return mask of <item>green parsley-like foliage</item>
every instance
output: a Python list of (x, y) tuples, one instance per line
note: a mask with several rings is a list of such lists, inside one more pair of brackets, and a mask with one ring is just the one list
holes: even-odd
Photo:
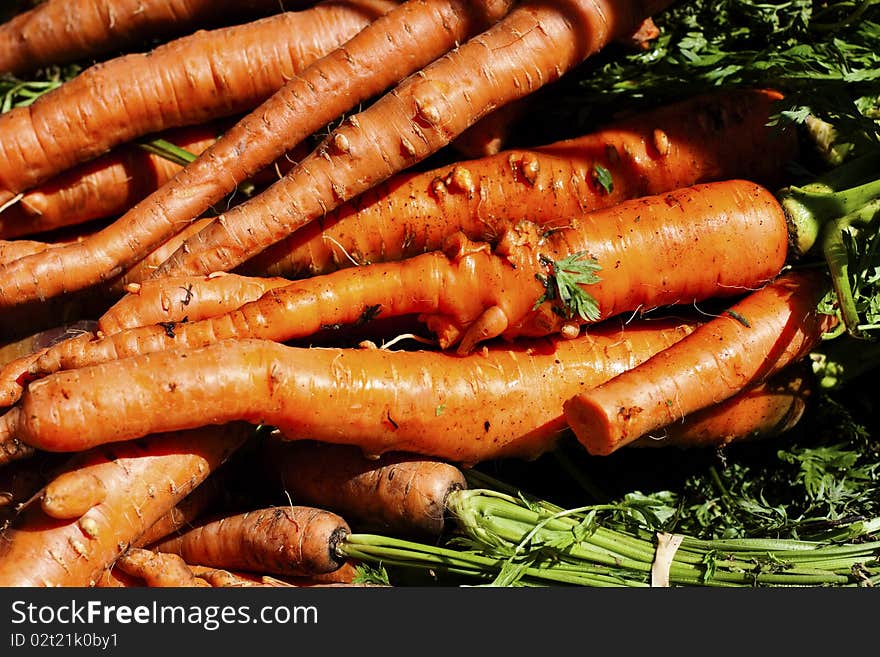
[(567, 319), (578, 317), (585, 321), (597, 321), (600, 316), (598, 305), (595, 300), (582, 286), (596, 283), (600, 280), (596, 273), (601, 268), (595, 259), (585, 252), (577, 252), (555, 262), (542, 256), (542, 261), (551, 271), (550, 276), (541, 279), (547, 291), (535, 302), (534, 309), (546, 301), (552, 301), (558, 299), (562, 306), (555, 306), (554, 310), (560, 313)]

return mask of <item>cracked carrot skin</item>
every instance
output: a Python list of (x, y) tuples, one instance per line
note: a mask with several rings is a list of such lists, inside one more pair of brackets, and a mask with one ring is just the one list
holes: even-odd
[(729, 398), (749, 387), (761, 383), (776, 372), (802, 358), (821, 341), (822, 335), (834, 326), (836, 318), (818, 312), (817, 304), (828, 288), (822, 273), (805, 270), (787, 272), (759, 290), (750, 293), (724, 313), (701, 327), (685, 339), (629, 371), (591, 390), (577, 394), (564, 403), (564, 412), (572, 430), (591, 455), (608, 455), (642, 437), (677, 422), (683, 417)]
[(277, 427), (287, 440), (306, 439), (357, 446), (368, 456), (397, 450), (467, 464), (503, 457), (534, 458), (552, 448), (567, 427), (562, 414), (562, 401), (631, 367), (688, 335), (697, 323), (692, 318), (628, 322), (607, 321), (575, 339), (545, 338), (490, 345), (465, 357), (441, 351), (294, 347), (266, 340), (225, 340), (200, 349), (178, 348), (53, 374), (31, 384), (18, 404), (1, 417), (5, 431), (44, 451), (79, 451), (104, 442), (129, 440), (170, 427), (182, 428), (222, 423), (235, 419)]
[[(586, 251), (601, 266), (599, 282), (584, 287), (599, 305), (595, 322), (626, 312), (634, 313), (670, 304), (689, 304), (709, 298), (731, 296), (774, 279), (784, 264), (788, 246), (788, 233), (784, 214), (773, 194), (750, 181), (735, 180), (701, 184), (664, 194), (636, 199), (575, 218), (571, 226), (546, 235), (524, 221), (500, 240), (494, 252), (485, 244), (476, 244), (459, 235), (448, 241), (447, 252), (430, 252), (401, 261), (344, 269), (269, 290), (260, 298), (226, 314), (194, 322), (138, 327), (100, 338), (88, 333), (57, 343), (23, 369), (8, 366), (0, 370), (0, 402), (9, 407), (19, 398), (25, 381), (58, 371), (178, 346), (201, 347), (224, 338), (260, 338), (282, 342), (313, 335), (323, 328), (367, 321), (372, 318), (414, 315), (436, 336), (441, 347), (466, 353), (482, 342), (496, 337), (541, 336), (575, 330), (585, 319), (568, 317), (557, 299), (536, 304), (548, 290), (538, 277), (551, 274), (546, 261), (555, 261)], [(753, 245), (747, 252), (741, 248), (742, 243)]]
[[(281, 6), (277, 0), (48, 0), (11, 18), (0, 26), (0, 71), (16, 74), (30, 73), (42, 67), (70, 63), (120, 50), (141, 47), (148, 38), (168, 38), (224, 21), (246, 18), (250, 19), (280, 10)], [(284, 5), (288, 10), (309, 5), (314, 2), (285, 0)]]
[(154, 546), (155, 551), (180, 555), (187, 563), (231, 570), (241, 570), (260, 573), (299, 576), (332, 572), (342, 567), (346, 561), (335, 553), (336, 545), (350, 533), (350, 528), (344, 519), (336, 514), (322, 509), (299, 505), (289, 505), (254, 510), (209, 521), (191, 529), (179, 536), (160, 542)]
[(30, 505), (0, 535), (0, 587), (93, 586), (105, 569), (143, 532), (218, 467), (253, 434), (253, 427), (246, 424), (232, 424), (222, 427), (209, 427), (146, 437), (142, 440), (97, 448), (96, 452), (115, 466), (104, 471), (108, 477), (103, 481), (108, 495), (78, 519), (58, 520), (45, 515), (39, 505)]
[[(449, 234), (461, 229), (472, 241), (495, 241), (512, 219), (523, 217), (548, 228), (560, 228), (573, 216), (643, 196), (656, 194), (704, 182), (741, 177), (774, 188), (787, 162), (797, 155), (796, 133), (766, 125), (781, 94), (772, 90), (737, 89), (695, 97), (622, 119), (583, 136), (529, 149), (512, 149), (495, 156), (461, 162), (424, 172), (399, 174), (310, 223), (235, 268), (237, 273), (295, 278), (310, 276), (353, 265), (395, 260), (437, 249)], [(599, 166), (610, 173), (613, 188), (606, 190), (596, 179)]]
[[(109, 153), (67, 170), (43, 184), (29, 190), (15, 203), (0, 211), (0, 239), (10, 239), (33, 236), (60, 228), (113, 217), (124, 212), (178, 172), (183, 167), (160, 156), (151, 154), (136, 146), (126, 145), (114, 149)], [(208, 125), (171, 130), (157, 136), (195, 154), (201, 153), (216, 140), (219, 126)], [(3, 256), (0, 262), (9, 262), (13, 257)], [(22, 251), (20, 257), (28, 254)]]
[[(395, 7), (401, 9), (386, 21), (367, 26), (340, 47), (294, 76), (273, 95), (225, 133), (221, 139), (173, 178), (108, 227), (81, 243), (44, 256), (36, 255), (0, 268), (0, 307), (61, 295), (68, 291), (97, 285), (123, 274), (231, 191), (243, 180), (247, 180), (299, 143), (345, 112), (455, 46), (459, 38), (479, 29), (510, 5), (507, 0), (484, 0), (478, 3), (448, 0), (417, 1), (404, 3), (358, 0), (359, 6), (374, 6), (373, 19)], [(361, 16), (371, 13), (363, 8)]]
[(643, 19), (670, 4), (669, 0), (572, 0), (563, 4), (538, 1), (519, 2), (503, 19), (402, 82), (363, 111), (353, 114), (327, 137), (320, 147), (262, 194), (221, 215), (189, 240), (151, 275), (158, 276), (229, 271), (306, 224), (439, 150), (492, 110), (526, 96), (562, 76), (616, 38), (633, 30)]

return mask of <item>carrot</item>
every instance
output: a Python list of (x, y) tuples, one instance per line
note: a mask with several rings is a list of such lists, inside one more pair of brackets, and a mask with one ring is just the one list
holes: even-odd
[[(374, 22), (340, 47), (294, 76), (277, 92), (224, 134), (223, 138), (164, 185), (90, 240), (47, 256), (35, 255), (0, 268), (0, 306), (20, 304), (34, 298), (46, 298), (103, 283), (128, 270), (245, 180), (276, 160), (291, 148), (346, 112), (439, 56), (504, 13), (509, 5), (509, 0), (483, 0), (474, 3), (461, 0), (409, 0), (378, 22)], [(379, 5), (389, 10), (393, 2)], [(35, 269), (43, 273), (35, 278)]]
[(470, 126), (496, 108), (526, 96), (558, 78), (607, 45), (612, 39), (632, 31), (643, 19), (671, 3), (667, 0), (571, 0), (563, 5), (536, 0), (519, 3), (503, 19), (406, 79), (360, 113), (353, 114), (324, 140), (323, 144), (279, 181), (259, 195), (221, 215), (189, 240), (151, 275), (162, 276), (185, 273), (196, 274), (230, 270), (302, 226), (438, 151)]
[[(57, 371), (177, 346), (202, 347), (224, 338), (259, 338), (282, 342), (315, 334), (322, 327), (352, 324), (378, 317), (417, 315), (443, 348), (467, 353), (481, 342), (495, 337), (540, 336), (556, 333), (576, 334), (581, 324), (594, 323), (624, 312), (643, 312), (660, 305), (694, 303), (708, 298), (730, 296), (759, 286), (777, 275), (785, 261), (788, 234), (784, 214), (773, 195), (755, 183), (737, 180), (703, 184), (660, 195), (637, 199), (571, 219), (571, 226), (543, 235), (530, 222), (523, 222), (500, 237), (495, 251), (462, 238), (449, 240), (447, 253), (431, 252), (397, 262), (345, 269), (277, 288), (227, 314), (194, 322), (138, 327), (100, 338), (86, 334), (52, 346), (24, 371), (8, 366), (0, 372), (0, 400), (12, 405), (27, 380)], [(602, 268), (600, 281), (590, 277), (593, 265)], [(747, 252), (739, 247), (742, 243), (753, 245)]]
[(97, 321), (97, 330), (105, 336), (139, 326), (172, 322), (195, 321), (223, 314), (259, 298), (269, 290), (291, 284), (289, 279), (277, 277), (250, 277), (222, 272), (212, 276), (180, 276), (146, 280), (141, 284), (130, 284), (128, 293), (107, 310)]
[(129, 440), (170, 427), (182, 428), (222, 423), (235, 419), (277, 427), (286, 438), (356, 445), (370, 456), (396, 450), (466, 465), (503, 456), (532, 459), (552, 448), (566, 427), (561, 404), (580, 390), (592, 387), (631, 367), (687, 335), (695, 324), (682, 320), (619, 323), (610, 320), (577, 338), (520, 339), (509, 344), (490, 345), (465, 357), (436, 350), (408, 350), (295, 347), (264, 340), (226, 340), (201, 349), (179, 348), (52, 374), (31, 384), (19, 403), (2, 416), (5, 432), (44, 451), (78, 451), (104, 442)]
[(789, 272), (734, 304), (726, 312), (699, 328), (687, 338), (636, 367), (593, 389), (577, 394), (564, 403), (565, 416), (578, 439), (592, 455), (607, 455), (645, 435), (659, 430), (685, 416), (729, 398), (744, 389), (762, 382), (777, 371), (805, 356), (837, 321), (834, 316), (822, 314), (817, 309), (817, 303), (828, 290), (822, 274), (806, 270)]
[(39, 240), (21, 239), (14, 239), (0, 241), (0, 264), (5, 264), (32, 254), (39, 253), (53, 246), (53, 244)]
[[(573, 216), (646, 195), (653, 195), (699, 183), (739, 177), (764, 184), (776, 184), (786, 164), (798, 152), (795, 133), (766, 126), (781, 94), (770, 90), (731, 90), (698, 96), (657, 108), (615, 122), (579, 137), (531, 149), (511, 149), (498, 155), (417, 172), (400, 174), (301, 228), (236, 268), (239, 273), (297, 278), (353, 265), (393, 260), (440, 248), (444, 238), (459, 229), (475, 241), (495, 241), (514, 220), (525, 217), (547, 228), (559, 228)], [(599, 181), (599, 173), (607, 174), (604, 187)]]
[(196, 576), (185, 561), (177, 555), (164, 553), (158, 553), (142, 548), (130, 548), (114, 562), (114, 567), (128, 575), (142, 580), (147, 587), (184, 587), (211, 586), (206, 582)]
[[(76, 62), (124, 49), (139, 47), (150, 38), (167, 38), (223, 21), (229, 21), (277, 11), (280, 7), (278, 0), (219, 0), (76, 0), (48, 0), (11, 18), (0, 26), (0, 72), (19, 74), (32, 72), (41, 67)], [(312, 3), (284, 1), (288, 8)]]
[(351, 532), (344, 519), (333, 513), (321, 509), (303, 506), (279, 506), (255, 510), (206, 522), (179, 536), (158, 543), (155, 547), (157, 551), (178, 554), (189, 564), (270, 574), (291, 575), (306, 575), (331, 572), (341, 567), (345, 561), (335, 554), (335, 545)]
[(192, 573), (214, 587), (255, 587), (259, 586), (290, 587), (294, 585), (277, 578), (265, 575), (255, 575), (251, 573), (235, 572), (223, 569), (196, 565), (189, 567)]
[(439, 536), (446, 526), (445, 499), (451, 491), (467, 487), (465, 477), (457, 467), (437, 459), (428, 459), (402, 453), (388, 453), (376, 460), (366, 458), (357, 446), (325, 444), (307, 440), (295, 441), (272, 440), (263, 446), (265, 471), (268, 477), (299, 503), (320, 507), (339, 513), (352, 525), (356, 523), (367, 529), (397, 534)]
[(103, 483), (108, 494), (103, 501), (75, 520), (57, 520), (46, 516), (38, 505), (30, 506), (17, 518), (15, 523), (0, 533), (0, 586), (12, 587), (35, 586), (91, 586), (106, 568), (153, 523), (184, 497), (250, 437), (253, 429), (243, 423), (147, 437), (143, 440), (98, 449), (105, 459), (117, 465), (107, 471), (108, 479)]
[(79, 320), (65, 325), (43, 330), (19, 339), (8, 342), (0, 348), (0, 364), (6, 365), (17, 359), (24, 357), (34, 358), (34, 353), (42, 350), (67, 338), (85, 332), (94, 331), (100, 326), (93, 320)]
[(450, 142), (450, 146), (462, 157), (473, 159), (495, 155), (504, 149), (518, 122), (527, 115), (531, 98), (527, 96), (519, 100), (500, 107), (476, 122)]
[(73, 166), (102, 154), (109, 149), (138, 137), (175, 127), (198, 124), (248, 111), (261, 103), (301, 69), (339, 45), (396, 3), (382, 0), (327, 0), (302, 11), (284, 12), (244, 24), (195, 33), (156, 47), (152, 51), (121, 56), (92, 66), (58, 88), (39, 97), (33, 104), (0, 114), (0, 204)]
[[(9, 239), (45, 233), (59, 228), (112, 217), (125, 211), (179, 171), (181, 166), (163, 157), (151, 154), (134, 145), (123, 145), (107, 154), (61, 173), (45, 183), (21, 195), (20, 200), (0, 211), (0, 238)], [(162, 134), (161, 138), (194, 153), (200, 153), (216, 140), (218, 126), (206, 126), (172, 130)], [(11, 256), (5, 256), (2, 261), (9, 261)]]
[(678, 422), (671, 423), (656, 433), (643, 436), (629, 444), (633, 447), (658, 447), (675, 446), (685, 448), (722, 447), (735, 442), (773, 438), (791, 430), (801, 419), (812, 391), (811, 376), (801, 361), (785, 368), (765, 381), (716, 404), (690, 414)]

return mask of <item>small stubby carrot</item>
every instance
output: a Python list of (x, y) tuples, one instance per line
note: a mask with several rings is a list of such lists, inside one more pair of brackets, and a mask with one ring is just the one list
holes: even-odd
[[(88, 162), (71, 168), (55, 176), (45, 183), (27, 191), (16, 201), (0, 210), (0, 238), (9, 239), (37, 236), (63, 227), (82, 224), (101, 219), (109, 219), (121, 214), (169, 179), (181, 169), (181, 165), (161, 156), (152, 154), (137, 146), (126, 144)], [(158, 137), (195, 154), (201, 153), (216, 140), (220, 126), (205, 125), (176, 129), (163, 133)], [(10, 254), (2, 256), (2, 263), (13, 259)], [(18, 257), (26, 255), (23, 250)]]
[(676, 447), (688, 449), (709, 447), (716, 448), (739, 442), (775, 438), (794, 428), (804, 415), (813, 388), (812, 374), (805, 365), (805, 360), (788, 366), (765, 381), (749, 388), (725, 400), (689, 415), (679, 421), (669, 424), (654, 434), (648, 434), (630, 443), (630, 447)]
[(504, 18), (407, 78), (362, 111), (352, 114), (323, 140), (323, 144), (266, 191), (219, 216), (177, 250), (153, 275), (199, 274), (231, 270), (294, 231), (440, 150), (493, 109), (521, 99), (560, 77), (622, 35), (631, 32), (641, 21), (670, 4), (668, 0), (572, 0), (563, 4), (527, 0), (517, 4)]
[(298, 503), (320, 507), (339, 513), (357, 530), (389, 532), (399, 535), (439, 537), (447, 525), (445, 506), (446, 498), (451, 491), (467, 487), (465, 476), (457, 466), (440, 460), (399, 453), (387, 453), (376, 459), (367, 458), (358, 446), (322, 443), (306, 440), (288, 441), (273, 439), (262, 446), (262, 460), (266, 477)]
[(96, 466), (85, 466), (67, 471), (52, 479), (46, 486), (40, 498), (41, 507), (44, 513), (52, 518), (63, 519), (78, 519), (90, 509), (103, 501), (107, 493), (103, 478), (96, 470), (100, 471), (101, 467), (113, 467), (109, 464), (103, 463)]
[[(735, 180), (701, 184), (660, 195), (644, 197), (572, 218), (568, 227), (547, 233), (527, 221), (508, 229), (495, 246), (472, 242), (460, 234), (448, 239), (445, 252), (433, 251), (400, 261), (339, 270), (269, 290), (260, 298), (226, 314), (193, 322), (137, 327), (100, 338), (94, 335), (77, 336), (51, 347), (23, 370), (8, 366), (0, 370), (0, 403), (10, 406), (20, 397), (25, 382), (52, 372), (175, 347), (203, 347), (225, 338), (255, 338), (284, 342), (313, 335), (326, 326), (351, 325), (378, 317), (416, 316), (444, 348), (467, 354), (481, 343), (494, 338), (537, 337), (554, 334), (577, 334), (579, 327), (623, 313), (638, 313), (669, 304), (691, 304), (710, 298), (730, 296), (759, 287), (776, 276), (784, 264), (788, 246), (788, 228), (780, 204), (768, 190), (750, 181)], [(602, 268), (598, 281), (591, 277), (593, 265)], [(747, 251), (739, 247), (744, 242), (753, 246)], [(565, 268), (585, 270), (574, 274)]]
[(340, 568), (345, 560), (336, 553), (336, 545), (350, 533), (350, 528), (344, 519), (336, 514), (319, 508), (297, 505), (257, 509), (204, 522), (181, 535), (160, 542), (154, 546), (155, 551), (178, 554), (189, 564), (260, 573), (299, 576), (331, 572)]
[(230, 339), (199, 349), (177, 348), (57, 373), (31, 383), (20, 402), (2, 416), (3, 432), (18, 437), (21, 442), (49, 452), (76, 452), (107, 441), (125, 441), (169, 428), (194, 427), (236, 420), (276, 427), (285, 438), (358, 446), (369, 457), (397, 451), (445, 460), (461, 466), (503, 457), (533, 459), (552, 449), (567, 428), (561, 404), (579, 391), (600, 384), (687, 336), (696, 325), (693, 319), (673, 318), (627, 322), (608, 321), (573, 339), (556, 337), (488, 345), (464, 357), (435, 349), (413, 350), (296, 347), (265, 340)]
[(564, 403), (565, 417), (580, 442), (591, 455), (607, 455), (645, 435), (677, 422), (683, 417), (721, 402), (750, 387), (759, 384), (776, 372), (804, 357), (837, 322), (836, 317), (818, 311), (818, 302), (828, 289), (823, 273), (813, 270), (791, 270), (757, 291), (752, 292), (674, 346), (660, 352), (640, 365), (592, 389), (575, 395)]
[(513, 221), (524, 217), (548, 229), (561, 227), (572, 217), (634, 198), (658, 194), (704, 182), (742, 178), (773, 188), (798, 149), (796, 132), (766, 125), (783, 94), (769, 89), (737, 89), (709, 93), (648, 110), (574, 138), (534, 148), (512, 148), (499, 154), (419, 172), (401, 173), (312, 222), (236, 267), (238, 273), (296, 278), (324, 273), (343, 267), (404, 258), (441, 247), (443, 239), (458, 229), (475, 241), (495, 241)]
[(202, 276), (177, 276), (146, 280), (142, 283), (129, 285), (127, 294), (114, 304), (98, 319), (96, 330), (106, 336), (123, 330), (140, 326), (198, 320), (221, 315), (259, 298), (272, 289), (289, 285), (291, 280), (285, 278), (247, 276), (220, 272), (216, 275)]
[[(64, 64), (86, 60), (122, 50), (141, 49), (150, 38), (166, 39), (223, 22), (271, 13), (281, 8), (276, 0), (113, 0), (47, 0), (26, 11), (19, 13), (0, 26), (0, 72), (19, 74), (29, 73), (45, 66)], [(290, 9), (314, 3), (301, 0), (285, 0), (284, 5)]]
[(60, 520), (47, 516), (38, 505), (29, 505), (0, 535), (0, 587), (91, 586), (123, 551), (154, 522), (185, 496), (252, 436), (254, 428), (244, 423), (147, 437), (143, 440), (99, 448), (106, 460), (115, 463), (112, 478), (104, 481), (107, 496), (78, 519)]
[[(361, 6), (360, 17), (369, 23), (349, 39), (294, 75), (288, 75), (276, 92), (223, 134), (222, 138), (169, 181), (89, 240), (48, 256), (35, 255), (0, 267), (0, 306), (18, 305), (34, 298), (47, 298), (108, 282), (137, 265), (142, 259), (236, 188), (241, 181), (249, 179), (301, 142), (339, 117), (427, 64), (504, 14), (511, 4), (510, 0), (411, 0), (401, 3), (384, 0), (351, 0), (339, 4)], [(275, 38), (264, 38), (261, 47), (275, 47)], [(287, 30), (291, 38), (302, 38), (296, 30)], [(131, 277), (127, 282), (141, 282)]]
[(175, 127), (199, 124), (252, 110), (303, 68), (346, 41), (376, 17), (397, 3), (381, 0), (326, 0), (301, 11), (282, 12), (243, 24), (196, 32), (160, 45), (148, 52), (127, 54), (95, 64), (26, 107), (15, 108), (0, 115), (0, 204), (62, 172), (135, 138)]
[(143, 548), (130, 548), (114, 562), (114, 568), (120, 570), (131, 577), (135, 577), (143, 581), (145, 586), (152, 587), (188, 587), (211, 586), (206, 581), (196, 576), (185, 561), (178, 555), (166, 553), (159, 553)]

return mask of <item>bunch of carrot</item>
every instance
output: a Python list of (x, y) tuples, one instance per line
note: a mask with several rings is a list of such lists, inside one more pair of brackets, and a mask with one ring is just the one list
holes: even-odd
[[(0, 301), (4, 342), (0, 352), (0, 474), (10, 481), (0, 552), (0, 585), (217, 586), (354, 584), (357, 570), (340, 546), (358, 525), (412, 536), (442, 533), (448, 492), (466, 487), (460, 468), (497, 458), (535, 459), (572, 434), (595, 456), (629, 445), (721, 446), (735, 440), (776, 435), (797, 423), (811, 387), (799, 366), (841, 320), (821, 304), (832, 287), (824, 271), (804, 264), (820, 232), (829, 196), (812, 205), (803, 195), (773, 193), (801, 148), (796, 134), (769, 123), (779, 92), (745, 88), (688, 98), (553, 144), (497, 148), (467, 160), (455, 149), (493, 117), (516, 121), (529, 107), (520, 104), (612, 43), (651, 33), (650, 18), (670, 1), (342, 0), (234, 3), (240, 23), (216, 26), (205, 15), (208, 3), (184, 3), (193, 13), (166, 29), (177, 2), (140, 0), (137, 13), (111, 2), (82, 29), (82, 44), (59, 31), (76, 2), (49, 0), (1, 25), (0, 72), (19, 75), (36, 51), (41, 65), (88, 61), (81, 73), (29, 104), (0, 114)], [(261, 481), (263, 492), (244, 500), (226, 499), (212, 483), (229, 471)], [(876, 194), (872, 188), (845, 196), (837, 216), (863, 208)]]

